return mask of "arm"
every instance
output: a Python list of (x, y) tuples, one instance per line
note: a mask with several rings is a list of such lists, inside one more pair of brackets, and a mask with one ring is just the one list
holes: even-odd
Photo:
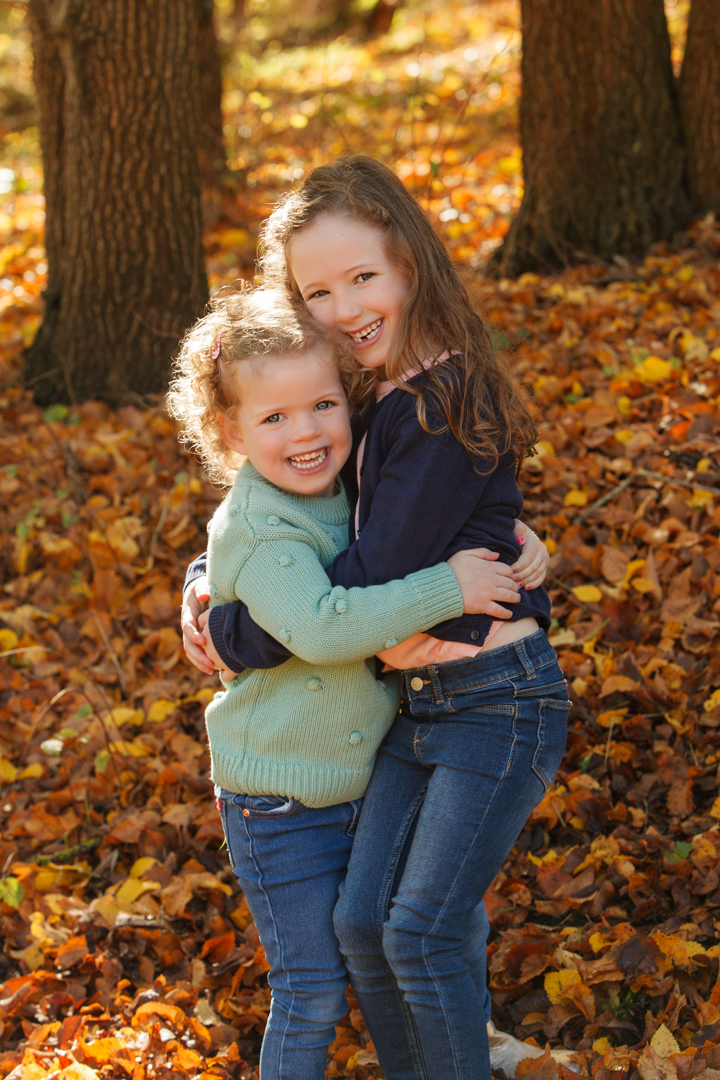
[(234, 583), (235, 594), (242, 597), (252, 618), (275, 638), (292, 649), (294, 655), (311, 664), (339, 663), (363, 659), (446, 618), (458, 617), (463, 612), (463, 597), (456, 577), (447, 563), (374, 587), (345, 589), (331, 585), (312, 547), (303, 541), (286, 539), (260, 542), (239, 570)]

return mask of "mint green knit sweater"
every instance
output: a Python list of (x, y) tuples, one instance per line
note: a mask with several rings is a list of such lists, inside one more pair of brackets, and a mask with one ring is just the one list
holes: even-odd
[(245, 669), (209, 704), (206, 713), (214, 783), (238, 793), (286, 795), (315, 808), (358, 798), (365, 793), (378, 747), (393, 720), (398, 704), (398, 685), (395, 677), (377, 681), (373, 655), (416, 633), (462, 613), (463, 603), (457, 580), (447, 563), (409, 575), (403, 580), (364, 589), (333, 587), (323, 570), (348, 543), (349, 506), (344, 492), (328, 498), (293, 495), (271, 485), (247, 461), (209, 525), (208, 572), (212, 605), (243, 599), (255, 621), (294, 652), (294, 657), (273, 670)]

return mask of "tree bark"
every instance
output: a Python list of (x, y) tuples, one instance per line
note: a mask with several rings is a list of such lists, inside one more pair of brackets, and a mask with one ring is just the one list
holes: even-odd
[(687, 146), (687, 169), (690, 194), (695, 208), (700, 211), (714, 211), (720, 215), (720, 6), (717, 0), (692, 0), (688, 24), (688, 33), (680, 81), (680, 103), (683, 128)]
[(25, 378), (36, 382), (36, 398), (42, 403), (100, 398), (115, 402), (165, 389), (171, 357), (183, 332), (203, 310), (207, 294), (202, 245), (198, 151), (198, 41), (196, 0), (30, 0), (28, 8), (32, 33), (47, 202), (48, 287), (44, 321), (26, 356)]
[(198, 10), (199, 101), (198, 122), (198, 150), (203, 196), (204, 219), (219, 217), (221, 192), (232, 187), (232, 177), (227, 166), (223, 134), (222, 101), (222, 74), (221, 61), (214, 25), (214, 0), (197, 0)]
[(521, 0), (523, 45), (520, 125), (526, 187), (521, 208), (494, 262), (495, 271), (512, 277), (526, 270), (572, 262), (581, 252), (605, 257), (642, 251), (655, 241), (669, 238), (687, 223), (689, 207), (683, 179), (684, 158), (663, 0), (594, 0), (589, 4), (572, 0)]

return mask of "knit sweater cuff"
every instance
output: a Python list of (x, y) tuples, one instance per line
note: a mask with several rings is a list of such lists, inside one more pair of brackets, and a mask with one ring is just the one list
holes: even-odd
[(223, 632), (224, 626), (223, 605), (217, 605), (210, 609), (207, 627), (214, 647), (221, 659), (228, 669), (237, 673), (243, 669), (236, 659), (228, 650), (225, 641)]
[(448, 563), (444, 562), (412, 575), (414, 587), (423, 605), (424, 621), (428, 627), (448, 619), (459, 618), (463, 613), (463, 598), (457, 578)]

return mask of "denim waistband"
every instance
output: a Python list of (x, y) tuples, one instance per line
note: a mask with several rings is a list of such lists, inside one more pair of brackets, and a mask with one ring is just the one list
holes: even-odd
[(443, 696), (510, 678), (520, 678), (530, 682), (538, 677), (538, 672), (545, 666), (556, 662), (556, 653), (550, 644), (544, 631), (540, 630), (529, 636), (468, 659), (453, 661), (403, 671), (403, 698), (410, 701), (423, 698), (436, 699), (439, 690)]

